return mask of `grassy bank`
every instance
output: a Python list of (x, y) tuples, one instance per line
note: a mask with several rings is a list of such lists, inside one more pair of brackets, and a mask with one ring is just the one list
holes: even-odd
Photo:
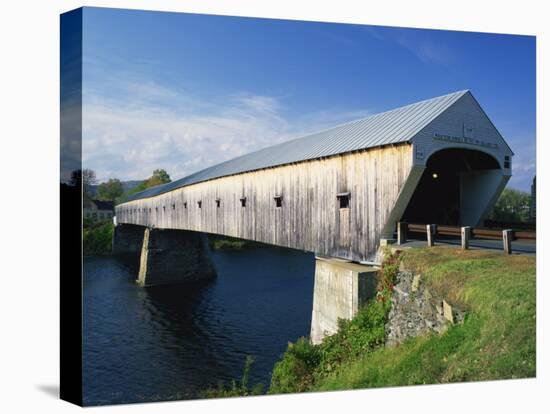
[(352, 321), (343, 323), (340, 332), (316, 346), (303, 339), (289, 346), (283, 357), (274, 368), (270, 393), (325, 390), (334, 390), (415, 384), (425, 384), (527, 377), (535, 377), (535, 258), (524, 256), (505, 256), (501, 253), (481, 251), (465, 251), (438, 247), (429, 249), (417, 249), (405, 252), (401, 257), (406, 267), (422, 274), (422, 281), (431, 291), (467, 312), (464, 323), (450, 327), (442, 336), (434, 334), (413, 338), (394, 348), (383, 348), (384, 323), (389, 307), (387, 292), (383, 292), (384, 299), (369, 303)]
[(83, 230), (83, 245), (84, 255), (105, 254), (109, 254), (112, 250), (113, 224), (110, 220), (105, 222), (97, 223), (85, 222)]

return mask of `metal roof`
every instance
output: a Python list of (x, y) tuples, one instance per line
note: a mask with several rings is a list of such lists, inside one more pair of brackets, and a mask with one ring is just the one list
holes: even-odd
[(463, 90), (446, 95), (422, 101), (384, 112), (376, 114), (323, 131), (303, 137), (291, 140), (250, 153), (218, 164), (172, 182), (149, 188), (132, 196), (128, 201), (155, 196), (175, 189), (204, 181), (231, 175), (297, 162), (341, 154), (353, 151), (410, 141), (420, 131), (444, 111), (469, 91)]

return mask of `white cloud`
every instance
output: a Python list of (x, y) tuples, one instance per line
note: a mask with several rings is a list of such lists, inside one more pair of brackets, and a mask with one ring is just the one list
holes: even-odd
[(445, 65), (451, 63), (455, 59), (450, 49), (441, 43), (436, 43), (431, 40), (416, 40), (406, 37), (408, 36), (403, 36), (396, 39), (399, 44), (407, 49), (417, 56), (421, 61), (427, 64), (432, 64)]
[(378, 40), (387, 39), (394, 42), (409, 51), (425, 64), (449, 65), (455, 61), (455, 55), (451, 48), (441, 41), (436, 41), (434, 36), (429, 38), (419, 34), (417, 30), (413, 29), (390, 30), (386, 27), (365, 27), (365, 30)]
[(107, 98), (88, 88), (84, 92), (83, 119), (83, 166), (95, 171), (100, 182), (114, 176), (123, 180), (147, 178), (155, 168), (165, 168), (174, 180), (207, 167), (249, 152), (365, 115), (367, 111), (343, 111), (334, 113), (322, 112), (307, 115), (291, 124), (280, 114), (284, 111), (278, 98), (243, 93), (208, 101), (146, 81), (140, 82), (119, 80), (117, 87), (124, 99)]
[[(525, 191), (530, 191), (530, 187), (533, 178), (536, 173), (536, 149), (534, 137), (528, 136), (523, 136), (519, 139), (511, 140), (510, 144), (515, 153), (515, 154), (512, 160), (512, 176), (507, 186)], [(533, 144), (525, 144), (530, 142)]]

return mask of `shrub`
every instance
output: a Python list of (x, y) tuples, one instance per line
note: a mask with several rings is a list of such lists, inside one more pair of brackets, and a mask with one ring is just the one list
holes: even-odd
[(274, 368), (269, 393), (282, 393), (301, 392), (306, 390), (312, 385), (314, 372), (321, 360), (321, 354), (318, 346), (311, 344), (309, 340), (302, 337), (295, 343), (289, 343), (286, 351), (281, 360), (275, 364)]
[(259, 395), (263, 393), (263, 384), (257, 384), (253, 387), (249, 389), (249, 377), (251, 368), (254, 362), (254, 358), (250, 355), (246, 357), (242, 378), (239, 384), (236, 380), (232, 380), (229, 388), (222, 383), (218, 384), (218, 388), (211, 388), (204, 392), (204, 398), (223, 398), (241, 396)]
[(112, 222), (108, 221), (90, 225), (83, 228), (83, 245), (84, 255), (101, 254), (111, 253), (112, 249), (113, 226)]

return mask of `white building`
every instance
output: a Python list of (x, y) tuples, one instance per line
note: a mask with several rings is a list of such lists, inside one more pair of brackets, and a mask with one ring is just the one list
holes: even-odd
[(85, 219), (89, 219), (95, 222), (111, 220), (114, 214), (114, 205), (113, 201), (106, 201), (89, 199), (85, 199), (83, 203), (83, 216)]

